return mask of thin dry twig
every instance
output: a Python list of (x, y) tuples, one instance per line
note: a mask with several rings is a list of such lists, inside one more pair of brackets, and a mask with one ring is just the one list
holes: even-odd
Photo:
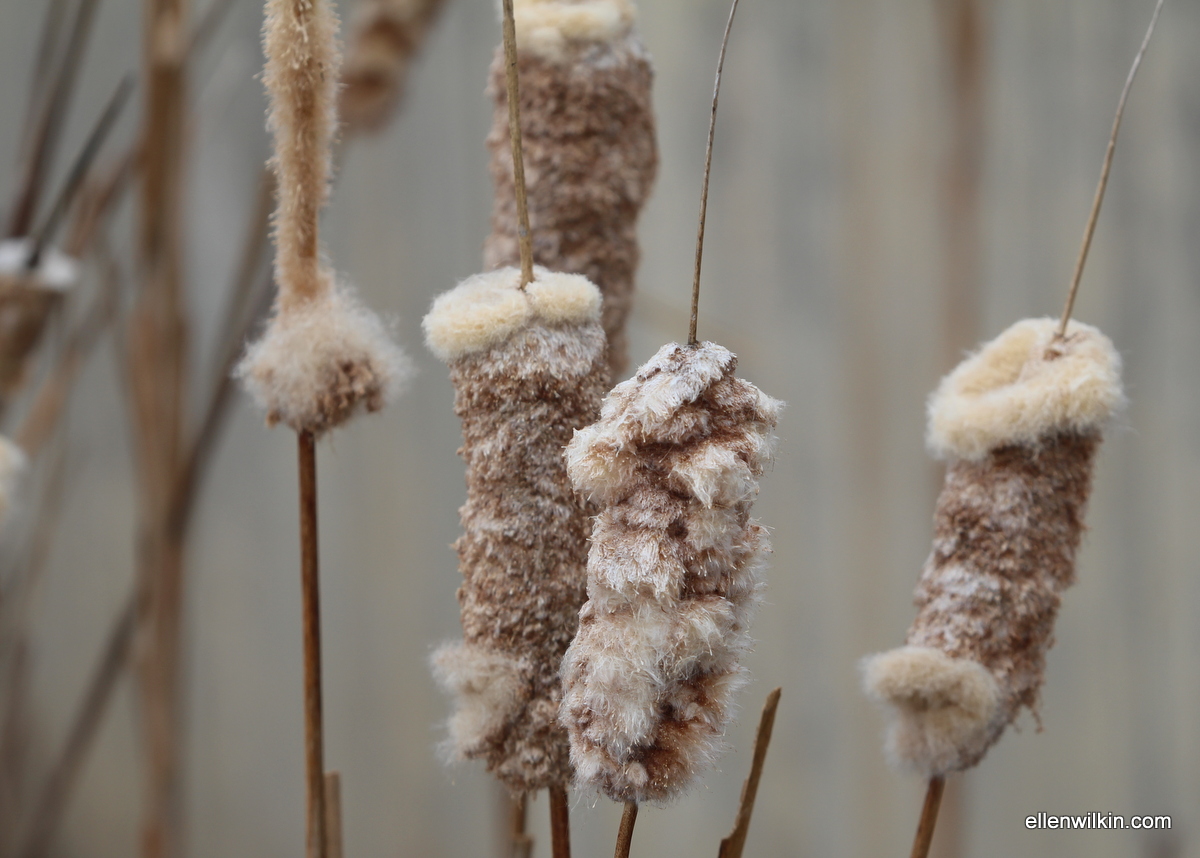
[(301, 578), (303, 607), (304, 697), (306, 747), (308, 858), (327, 858), (324, 772), (320, 614), (318, 531), (315, 439), (311, 432), (298, 432), (299, 493), (300, 499)]
[(533, 255), (523, 159), (519, 101), (518, 60), (515, 31), (513, 0), (503, 0), (503, 20), (502, 24), (506, 72), (506, 88), (508, 107), (510, 139), (513, 154), (514, 184), (518, 216), (518, 237), (522, 275), (521, 282), (522, 289), (533, 280)]
[(704, 172), (703, 176), (693, 282), (688, 342), (689, 346), (697, 344), (698, 311), (702, 260), (708, 195), (719, 92), (727, 46), (739, 0), (733, 1), (722, 41), (715, 80), (707, 142)]
[(944, 777), (937, 776), (930, 779), (912, 849), (910, 858), (927, 858), (931, 845), (945, 783)]
[(755, 740), (751, 771), (743, 786), (740, 802), (733, 829), (730, 835), (721, 841), (718, 858), (741, 858), (744, 848), (759, 785), (772, 732), (782, 688), (776, 688), (768, 695), (762, 713)]
[(634, 828), (638, 813), (638, 804), (634, 801), (626, 801), (619, 827), (615, 851), (615, 858), (629, 858)]
[(1061, 341), (1065, 336), (1068, 323), (1072, 313), (1087, 256), (1089, 251), (1109, 177), (1118, 134), (1126, 103), (1132, 84), (1151, 39), (1164, 0), (1158, 0), (1155, 7), (1149, 26), (1129, 72), (1121, 93), (1105, 155), (1100, 176), (1075, 267), (1066, 303), (1064, 308), (1056, 338)]

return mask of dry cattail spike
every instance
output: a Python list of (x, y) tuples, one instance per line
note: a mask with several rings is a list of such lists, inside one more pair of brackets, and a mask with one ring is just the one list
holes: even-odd
[(0, 401), (9, 396), (20, 386), (28, 357), (41, 338), (42, 332), (54, 309), (77, 281), (78, 267), (74, 260), (52, 248), (43, 249), (34, 268), (27, 267), (34, 245), (34, 239), (23, 238), (0, 241)]
[(1094, 327), (1072, 322), (1065, 340), (1056, 340), (1057, 321), (1049, 318), (1019, 321), (948, 375), (930, 400), (928, 445), (934, 454), (949, 461), (945, 483), (937, 504), (933, 547), (915, 592), (918, 614), (902, 647), (864, 661), (865, 689), (890, 712), (886, 747), (893, 762), (932, 778), (974, 766), (1025, 706), (1035, 714), (1061, 592), (1073, 582), (1094, 458), (1104, 426), (1122, 402), (1119, 357), (1109, 339)]
[(275, 217), (275, 274), (279, 289), (274, 314), (262, 339), (249, 348), (236, 372), (267, 412), (268, 423), (284, 422), (299, 432), (321, 433), (345, 421), (361, 407), (379, 411), (409, 372), (407, 362), (376, 315), (359, 302), (348, 285), (337, 284), (333, 271), (321, 261), (318, 236), (319, 214), (327, 198), (331, 166), (331, 147), (336, 126), (335, 99), (340, 59), (336, 37), (337, 18), (328, 0), (267, 0), (264, 28), (265, 80), (270, 102), (269, 125), (274, 135), (278, 201)]
[(608, 380), (598, 289), (582, 276), (550, 272), (538, 266), (534, 279), (522, 291), (520, 270), (510, 267), (472, 277), (436, 300), (424, 323), (428, 347), (451, 367), (456, 412), (464, 423), (461, 453), (467, 464), (467, 501), (460, 511), (465, 534), (455, 543), (464, 580), (459, 592), (464, 639), (439, 649), (432, 662), (440, 680), (457, 698), (457, 708), (449, 723), (449, 747), (456, 758), (481, 759), (515, 794), (571, 783), (566, 734), (556, 721), (560, 699), (559, 663), (578, 625), (578, 609), (584, 601), (588, 514), (572, 491), (561, 455), (574, 430), (596, 419)]
[(342, 87), (339, 94), (339, 115), (346, 135), (381, 131), (390, 120), (403, 93), (410, 63), (446, 0), (366, 0), (356, 7), (351, 23), (346, 60), (342, 72)]
[[(631, 308), (639, 250), (636, 235), (637, 217), (650, 192), (657, 170), (657, 151), (651, 97), (653, 73), (649, 58), (633, 25), (635, 13), (630, 0), (514, 0), (514, 11), (519, 57), (521, 127), (535, 262), (550, 269), (583, 274), (599, 287), (604, 298), (603, 319), (613, 377), (623, 373), (628, 363), (625, 323)], [(510, 152), (503, 52), (498, 51), (491, 69), (490, 90), (495, 101), (492, 129), (488, 139), (495, 190), (491, 233), (484, 247), (485, 268), (519, 264), (513, 159)]]
[(765, 529), (749, 518), (761, 474), (771, 455), (774, 427), (783, 405), (734, 375), (737, 357), (721, 346), (703, 341), (695, 346), (667, 344), (629, 380), (615, 387), (604, 402), (599, 422), (577, 433), (567, 450), (567, 468), (576, 490), (601, 507), (593, 529), (588, 565), (588, 601), (580, 613), (580, 629), (563, 662), (564, 699), (560, 718), (569, 730), (578, 785), (600, 789), (615, 801), (666, 801), (680, 794), (722, 749), (725, 729), (732, 715), (734, 694), (744, 681), (740, 659), (750, 645), (748, 624), (763, 587), (760, 574), (769, 546)]

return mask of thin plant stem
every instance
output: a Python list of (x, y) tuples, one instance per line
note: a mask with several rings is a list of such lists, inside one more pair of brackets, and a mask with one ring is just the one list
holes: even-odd
[(327, 858), (323, 737), (321, 656), (316, 462), (315, 439), (311, 432), (298, 432), (302, 608), (303, 615), (304, 703), (307, 785), (307, 858)]
[(931, 845), (945, 783), (944, 777), (934, 776), (929, 782), (911, 853), (909, 858), (927, 858)]
[(739, 4), (739, 0), (733, 0), (720, 49), (712, 102), (702, 186), (695, 258), (688, 341), (688, 345), (696, 345), (701, 272), (708, 196), (719, 93), (726, 51), (735, 15)]
[(1151, 39), (1164, 0), (1157, 1), (1149, 26), (1129, 72), (1120, 96), (1097, 187), (1073, 274), (1069, 291), (1056, 336), (1059, 341), (1065, 338), (1067, 326), (1072, 313), (1087, 256), (1089, 251), (1109, 177), (1118, 134), (1126, 103), (1132, 84)]
[(719, 858), (741, 858), (749, 828), (752, 814), (770, 740), (782, 689), (776, 688), (768, 695), (763, 709), (755, 739), (752, 765), (750, 774), (743, 786), (739, 807), (731, 834), (722, 840), (719, 851)]
[(513, 156), (515, 194), (518, 218), (518, 238), (521, 267), (521, 289), (533, 280), (533, 256), (523, 157), (519, 101), (518, 62), (513, 5), (513, 0), (503, 0), (503, 20), (502, 24), (506, 73), (506, 88), (508, 108), (510, 139)]
[(523, 792), (512, 801), (512, 833), (511, 842), (513, 858), (530, 858), (532, 853), (533, 839), (526, 833), (527, 819), (527, 811), (528, 793)]
[(629, 858), (634, 828), (638, 813), (638, 805), (636, 801), (626, 801), (619, 827), (615, 851), (615, 858)]
[(332, 771), (325, 774), (324, 781), (325, 811), (325, 834), (328, 858), (343, 858), (344, 851), (343, 844), (342, 810), (341, 797), (341, 777), (339, 772)]
[(566, 789), (560, 786), (551, 786), (548, 791), (552, 842), (552, 858), (570, 858), (571, 853), (570, 842), (569, 808)]

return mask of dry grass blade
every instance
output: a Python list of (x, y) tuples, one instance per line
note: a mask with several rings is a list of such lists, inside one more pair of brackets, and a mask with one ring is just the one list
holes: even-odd
[(729, 836), (722, 840), (719, 852), (719, 858), (741, 858), (744, 848), (759, 785), (772, 732), (781, 692), (781, 688), (776, 688), (767, 696), (756, 735), (751, 772), (743, 786), (740, 803), (733, 830)]
[(1149, 26), (1129, 72), (1121, 93), (1105, 155), (1099, 180), (1074, 271), (1067, 299), (1060, 322), (1057, 336), (1060, 340), (1065, 337), (1067, 326), (1072, 313), (1087, 256), (1089, 251), (1109, 177), (1118, 134), (1126, 103), (1132, 84), (1151, 39), (1164, 0), (1158, 0), (1155, 7)]
[(38, 201), (48, 168), (55, 152), (90, 33), (98, 0), (81, 0), (67, 43), (61, 54), (62, 62), (55, 75), (49, 92), (23, 142), (23, 154), (25, 161), (8, 227), (9, 237), (20, 237), (28, 234), (35, 216)]
[(944, 777), (933, 777), (929, 782), (911, 853), (909, 858), (927, 858), (933, 837), (945, 782)]
[(728, 20), (721, 45), (715, 81), (706, 149), (705, 163), (702, 187), (695, 259), (688, 344), (695, 345), (697, 340), (698, 311), (707, 204), (719, 92), (727, 46), (739, 0), (733, 0)]

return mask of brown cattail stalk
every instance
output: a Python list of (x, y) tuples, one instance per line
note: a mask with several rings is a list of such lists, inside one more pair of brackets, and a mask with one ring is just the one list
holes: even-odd
[(949, 462), (945, 483), (937, 505), (933, 549), (916, 588), (917, 615), (903, 647), (866, 660), (864, 681), (868, 694), (886, 706), (890, 716), (886, 747), (893, 762), (932, 778), (975, 766), (1023, 708), (1036, 709), (1061, 594), (1073, 581), (1094, 457), (1102, 429), (1121, 402), (1120, 360), (1110, 341), (1094, 327), (1073, 323), (1065, 340), (1057, 343), (1054, 319), (1020, 321), (945, 377), (929, 404), (929, 449)]
[(615, 858), (629, 858), (634, 830), (638, 813), (638, 804), (634, 801), (626, 801), (624, 807), (618, 831), (618, 835), (615, 850)]
[(911, 852), (909, 858), (927, 858), (932, 842), (945, 785), (945, 778), (941, 776), (935, 776), (930, 779), (928, 785)]
[(761, 571), (769, 546), (765, 529), (748, 517), (763, 469), (771, 456), (772, 432), (783, 405), (734, 375), (736, 356), (720, 346), (705, 342), (693, 347), (670, 343), (606, 398), (599, 422), (577, 433), (567, 449), (568, 472), (577, 491), (599, 505), (588, 563), (588, 600), (580, 613), (580, 629), (564, 660), (562, 720), (571, 734), (571, 758), (579, 784), (599, 789), (615, 801), (665, 801), (679, 795), (722, 749), (737, 690), (745, 681), (740, 659), (749, 646), (748, 624), (762, 591)]
[(782, 689), (776, 688), (768, 696), (763, 709), (755, 739), (751, 771), (743, 787), (733, 830), (730, 835), (722, 840), (717, 858), (741, 858), (743, 852), (770, 741)]
[(474, 276), (437, 299), (424, 323), (428, 346), (450, 366), (455, 392), (455, 410), (464, 423), (461, 454), (467, 462), (467, 500), (461, 511), (464, 533), (456, 544), (463, 580), (459, 593), (464, 641), (440, 648), (433, 660), (439, 679), (458, 699), (449, 725), (449, 748), (456, 758), (480, 759), (514, 793), (569, 785), (571, 778), (566, 735), (556, 721), (560, 698), (559, 663), (577, 627), (579, 606), (584, 602), (588, 512), (572, 492), (560, 454), (575, 430), (595, 419), (608, 380), (598, 289), (581, 276), (552, 273), (539, 267), (532, 282), (522, 291), (520, 270), (509, 268)]
[[(582, 3), (565, 0), (514, 0), (521, 86), (520, 109), (525, 168), (529, 177), (528, 200), (535, 262), (552, 270), (583, 274), (599, 287), (604, 297), (603, 323), (608, 342), (610, 367), (614, 376), (623, 372), (628, 362), (625, 325), (631, 307), (639, 250), (636, 238), (637, 217), (651, 190), (658, 165), (651, 99), (652, 65), (633, 24), (635, 12), (630, 0), (598, 0)], [(503, 54), (498, 52), (492, 66), (490, 89), (495, 102), (492, 129), (488, 139), (495, 190), (491, 233), (484, 247), (485, 268), (519, 264), (517, 205), (511, 154)]]

